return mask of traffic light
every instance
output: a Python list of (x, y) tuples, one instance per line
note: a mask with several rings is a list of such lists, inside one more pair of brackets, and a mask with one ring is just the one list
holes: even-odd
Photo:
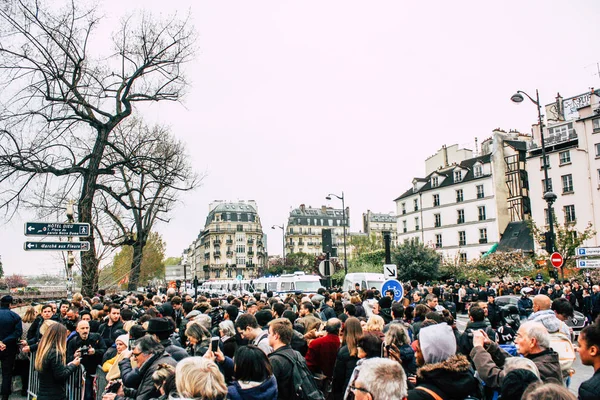
[(548, 254), (552, 254), (554, 250), (553, 245), (553, 237), (550, 232), (544, 232), (543, 237), (541, 240), (541, 244)]

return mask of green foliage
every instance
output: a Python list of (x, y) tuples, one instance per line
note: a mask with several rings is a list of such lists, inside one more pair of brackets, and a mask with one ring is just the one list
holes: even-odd
[(441, 261), (438, 253), (432, 247), (426, 246), (417, 240), (405, 241), (392, 250), (392, 262), (398, 265), (398, 279), (402, 281), (415, 280), (422, 282), (435, 280), (438, 278)]
[(307, 273), (312, 273), (314, 269), (315, 260), (315, 256), (302, 252), (298, 252), (294, 253), (291, 253), (286, 256), (285, 271), (288, 272), (303, 271)]
[[(354, 262), (349, 264), (348, 269), (348, 273), (357, 273), (361, 272), (374, 273), (383, 273), (383, 263), (379, 264), (373, 264), (363, 263), (359, 264)], [(336, 284), (341, 284), (345, 277), (345, 273), (343, 267), (336, 271), (332, 276), (332, 281)]]
[(176, 265), (180, 265), (182, 261), (182, 258), (180, 257), (168, 257), (168, 258), (164, 260), (164, 265), (167, 266)]
[(3, 266), (1, 259), (0, 261), (0, 279), (2, 279), (4, 275)]
[(353, 248), (351, 258), (357, 258), (361, 256), (366, 253), (371, 253), (384, 248), (383, 242), (381, 238), (379, 238), (374, 234), (369, 235), (351, 236), (349, 238), (349, 246)]

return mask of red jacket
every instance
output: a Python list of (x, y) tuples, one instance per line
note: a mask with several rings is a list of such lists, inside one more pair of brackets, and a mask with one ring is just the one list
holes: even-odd
[(336, 334), (328, 334), (325, 336), (311, 341), (308, 347), (308, 351), (305, 358), (309, 369), (313, 372), (321, 372), (328, 377), (332, 377), (335, 363), (338, 351), (341, 345), (339, 336)]

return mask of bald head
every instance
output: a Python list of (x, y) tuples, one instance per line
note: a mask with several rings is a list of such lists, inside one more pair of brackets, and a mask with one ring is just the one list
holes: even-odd
[(539, 311), (547, 310), (551, 310), (552, 301), (548, 296), (544, 295), (536, 295), (533, 299), (533, 307)]
[(326, 332), (332, 334), (338, 334), (340, 330), (342, 325), (341, 321), (337, 318), (332, 318), (327, 321), (325, 328)]
[(82, 320), (80, 321), (79, 321), (76, 327), (76, 331), (83, 340), (85, 340), (88, 338), (90, 331), (90, 326), (88, 321)]

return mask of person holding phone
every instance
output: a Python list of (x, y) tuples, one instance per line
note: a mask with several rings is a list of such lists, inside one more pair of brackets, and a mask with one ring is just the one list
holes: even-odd
[(81, 361), (81, 357), (76, 357), (66, 366), (67, 330), (62, 324), (57, 323), (50, 326), (42, 337), (38, 347), (34, 365), (39, 374), (39, 387), (37, 395), (37, 399), (42, 400), (63, 400), (65, 397), (65, 388), (67, 379), (76, 371), (79, 366)]

